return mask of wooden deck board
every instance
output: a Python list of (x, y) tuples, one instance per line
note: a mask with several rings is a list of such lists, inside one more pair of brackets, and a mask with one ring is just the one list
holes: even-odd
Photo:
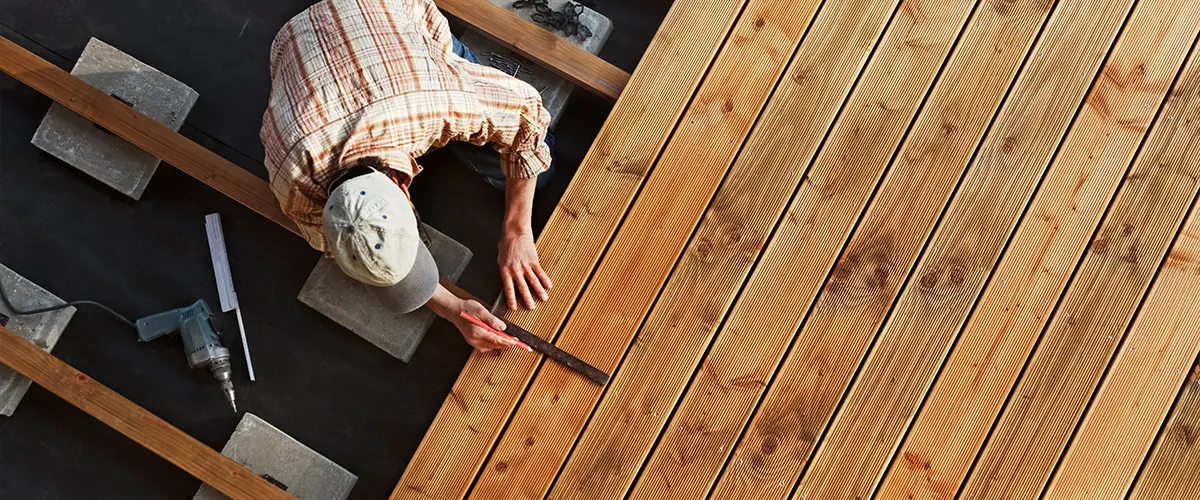
[[(1200, 82), (1200, 74), (1191, 73), (1178, 86), (1184, 92), (1172, 94), (1165, 106), (1166, 121), (1160, 121), (1141, 152), (1134, 175), (1128, 176), (1093, 239), (1082, 262), (1016, 386), (964, 486), (962, 498), (1038, 498), (1134, 315), (1197, 193), (1200, 164), (1195, 157), (1196, 121), (1200, 119), (1200, 99), (1190, 99)], [(1138, 3), (1138, 10), (1180, 10), (1185, 0)], [(1170, 23), (1171, 18), (1152, 14), (1143, 18), (1153, 30)], [(1127, 44), (1130, 51), (1141, 52), (1145, 44)], [(1125, 33), (1132, 35), (1149, 31), (1132, 26)], [(1117, 83), (1100, 80), (1101, 89), (1110, 88)]]
[[(671, 411), (714, 330), (719, 325), (798, 182), (787, 161), (733, 161), (733, 165), (664, 288), (620, 368), (621, 377), (613, 380), (549, 494), (550, 498), (610, 498), (623, 496)], [(743, 17), (765, 21), (743, 26), (733, 36), (747, 40), (740, 49), (752, 54), (762, 51), (759, 36), (771, 36), (789, 44), (769, 45), (763, 60), (790, 59), (821, 2), (810, 0), (798, 1), (752, 0)], [(710, 79), (723, 95), (697, 97), (702, 101), (747, 101), (746, 85), (734, 83), (749, 78), (748, 67), (775, 83), (786, 69), (783, 63), (769, 68), (726, 64), (718, 59)], [(714, 128), (698, 119), (691, 142), (664, 155), (662, 161), (694, 164), (717, 151), (702, 152), (706, 143), (725, 149), (710, 131)], [(758, 108), (766, 104), (767, 93), (762, 93)], [(741, 134), (749, 132), (748, 122)]]
[(943, 498), (956, 492), (967, 471), (1074, 270), (1165, 95), (1195, 33), (1187, 12), (1137, 11), (1129, 29), (1154, 30), (1163, 34), (1150, 43), (1131, 33), (1118, 42), (1125, 45), (1146, 43), (1146, 52), (1115, 50), (1103, 72), (1121, 81), (1138, 74), (1136, 85), (1104, 87), (1103, 81), (1092, 90), (1055, 161), (1060, 165), (1047, 177), (990, 281), (998, 285), (986, 288), (924, 406), (879, 489), (879, 498)]
[[(538, 240), (541, 263), (556, 285), (549, 299), (535, 310), (512, 311), (507, 318), (552, 341), (655, 161), (744, 6), (746, 0), (713, 0), (701, 2), (680, 2), (673, 5), (624, 92), (600, 132)], [(463, 498), (542, 359), (519, 352), (508, 352), (500, 356), (472, 354), (393, 493), (391, 498)]]
[[(949, 198), (1011, 84), (1028, 49), (1049, 13), (1043, 2), (1022, 2), (1003, 12), (988, 8), (977, 10), (905, 141), (880, 189), (832, 273), (773, 386), (806, 388), (802, 390), (775, 392), (768, 396), (742, 439), (717, 488), (716, 498), (757, 498), (791, 488), (835, 409), (879, 324), (883, 321)], [(863, 166), (890, 159), (863, 152), (856, 157)], [(954, 14), (964, 15), (962, 3)], [(988, 68), (981, 79), (980, 67)]]
[[(1197, 438), (1196, 429), (1200, 428), (1200, 359), (1198, 359), (1180, 392), (1176, 405), (1159, 434), (1150, 455), (1147, 459), (1131, 493), (1127, 498), (1131, 500), (1190, 500), (1200, 497), (1200, 481), (1196, 481), (1196, 471), (1200, 469), (1200, 442)], [(1187, 293), (1196, 294), (1194, 288)]]
[[(568, 351), (584, 353), (584, 360), (606, 372), (614, 370), (690, 238), (791, 57), (818, 3), (808, 0), (753, 0), (746, 8), (725, 49), (721, 51), (650, 176), (597, 269), (556, 343)], [(483, 499), (543, 497), (604, 389), (557, 364), (546, 364), (540, 369), (468, 497)], [(720, 237), (735, 245), (744, 236), (753, 257), (757, 252), (755, 239), (763, 240), (777, 218), (766, 211), (752, 211), (734, 227), (719, 227)], [(733, 202), (737, 204), (751, 201), (755, 191), (741, 191)], [(764, 172), (746, 171), (734, 175), (758, 176)]]
[[(1190, 216), (1169, 252), (1133, 327), (1120, 347), (1114, 361), (1046, 490), (1045, 499), (1092, 498), (1124, 498), (1175, 398), (1176, 389), (1187, 379), (1193, 362), (1200, 353), (1200, 297), (1195, 293), (1200, 287), (1200, 214), (1193, 205)], [(1198, 82), (1195, 75), (1200, 69), (1200, 59), (1193, 52), (1188, 73), (1176, 94), (1193, 93)], [(1172, 144), (1184, 156), (1175, 164), (1200, 162), (1195, 150), (1183, 139)], [(1159, 124), (1175, 122), (1160, 114)], [(1200, 26), (1200, 20), (1193, 16), (1187, 22)], [(1176, 131), (1180, 138), (1189, 131)]]
[(912, 417), (993, 268), (1055, 152), (1132, 3), (1127, 0), (1059, 2), (1042, 37), (1038, 40), (990, 131), (986, 135), (964, 179), (852, 385), (797, 488), (797, 497), (825, 498), (870, 497)]

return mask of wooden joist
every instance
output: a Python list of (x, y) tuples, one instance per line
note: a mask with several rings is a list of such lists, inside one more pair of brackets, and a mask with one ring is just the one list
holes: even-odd
[[(721, 51), (649, 178), (557, 341), (560, 346), (586, 354), (605, 371), (615, 368), (691, 236), (696, 261), (676, 267), (673, 276), (686, 276), (673, 284), (686, 286), (663, 293), (684, 298), (677, 306), (693, 308), (710, 328), (717, 324), (723, 308), (715, 303), (730, 302), (743, 278), (728, 279), (721, 292), (701, 293), (715, 302), (712, 306), (691, 299), (697, 288), (717, 279), (726, 270), (716, 264), (736, 255), (748, 270), (787, 199), (780, 185), (798, 180), (787, 176), (787, 164), (762, 164), (760, 170), (729, 169), (793, 53), (820, 2), (809, 0), (751, 0), (731, 36), (736, 41)], [(604, 389), (552, 366), (543, 366), (471, 493), (471, 498), (490, 499), (545, 494)], [(682, 386), (694, 366), (667, 337), (659, 347), (681, 362), (675, 377)], [(644, 380), (635, 369), (622, 368), (626, 375), (609, 389), (623, 399), (630, 383), (663, 382), (659, 376)], [(644, 445), (626, 451), (643, 457), (657, 432), (637, 435)], [(700, 229), (695, 228), (728, 171), (723, 197), (719, 194)], [(758, 205), (760, 192), (773, 190), (779, 192)], [(694, 315), (677, 309), (672, 318), (689, 318)], [(663, 401), (662, 420), (674, 402)]]
[(6, 328), (0, 325), (0, 363), (7, 365), (36, 383), (231, 498), (251, 500), (290, 499), (295, 498), (254, 474), (236, 462), (224, 456), (50, 354), (18, 336)]
[(298, 234), (295, 224), (283, 214), (278, 202), (265, 181), (137, 111), (5, 38), (0, 37), (0, 70), (131, 143), (183, 171), (263, 216)]
[(435, 0), (437, 7), (472, 26), (481, 33), (589, 91), (612, 101), (618, 98), (630, 79), (630, 74), (574, 45), (569, 41), (546, 30), (487, 0)]
[[(631, 79), (629, 89), (616, 104), (538, 240), (540, 260), (555, 285), (549, 299), (534, 310), (511, 311), (507, 318), (552, 342), (642, 184), (745, 5), (746, 0), (711, 0), (700, 2), (675, 2)], [(463, 498), (533, 375), (541, 363), (541, 359), (516, 351), (493, 355), (472, 354), (393, 493), (391, 498)]]
[[(930, 498), (953, 493), (962, 482), (1028, 356), (1051, 315), (1091, 237), (1163, 99), (1195, 34), (1195, 14), (1200, 5), (1175, 2), (1174, 10), (1137, 10), (1118, 44), (1093, 88), (1043, 185), (1019, 227), (949, 359), (878, 490), (880, 495), (890, 498)], [(1147, 174), (1135, 171), (1133, 177)]]

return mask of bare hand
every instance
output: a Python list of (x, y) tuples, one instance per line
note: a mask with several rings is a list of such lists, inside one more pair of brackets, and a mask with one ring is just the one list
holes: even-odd
[(549, 291), (552, 287), (552, 282), (541, 267), (532, 233), (522, 231), (520, 232), (506, 232), (502, 238), (499, 247), (498, 261), (503, 286), (509, 309), (514, 310), (518, 309), (520, 304), (529, 309), (536, 309), (535, 297), (539, 302), (547, 300)]
[(458, 312), (465, 312), (479, 319), (496, 330), (503, 331), (506, 327), (506, 323), (495, 316), (486, 308), (478, 302), (471, 300), (461, 300), (454, 315), (447, 318), (456, 326), (467, 342), (481, 352), (486, 353), (499, 349), (504, 349), (516, 346), (516, 342), (511, 339), (500, 336), (476, 325), (458, 315)]

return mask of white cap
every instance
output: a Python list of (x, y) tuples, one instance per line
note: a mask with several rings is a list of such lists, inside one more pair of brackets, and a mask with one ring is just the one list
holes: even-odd
[(397, 285), (409, 275), (421, 253), (429, 255), (420, 239), (415, 215), (411, 203), (400, 187), (383, 173), (373, 172), (348, 179), (331, 192), (324, 208), (324, 231), (328, 248), (338, 266), (349, 276), (366, 284), (381, 287)]

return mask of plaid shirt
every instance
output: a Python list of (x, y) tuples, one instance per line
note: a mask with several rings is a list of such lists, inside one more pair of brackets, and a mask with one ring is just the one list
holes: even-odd
[(506, 177), (531, 178), (548, 169), (551, 157), (544, 140), (549, 119), (537, 91), (528, 84), (492, 68), (471, 63), (454, 54), (448, 23), (431, 0), (322, 0), (285, 23), (272, 45), (270, 63), (272, 90), (260, 133), (271, 187), (285, 213), (296, 222), (307, 241), (317, 250), (326, 250), (321, 220), (328, 187), (344, 165), (365, 156), (381, 156), (395, 180), (404, 188), (421, 169), (415, 158), (454, 139), (480, 145), (491, 142), (501, 154), (501, 167)]

